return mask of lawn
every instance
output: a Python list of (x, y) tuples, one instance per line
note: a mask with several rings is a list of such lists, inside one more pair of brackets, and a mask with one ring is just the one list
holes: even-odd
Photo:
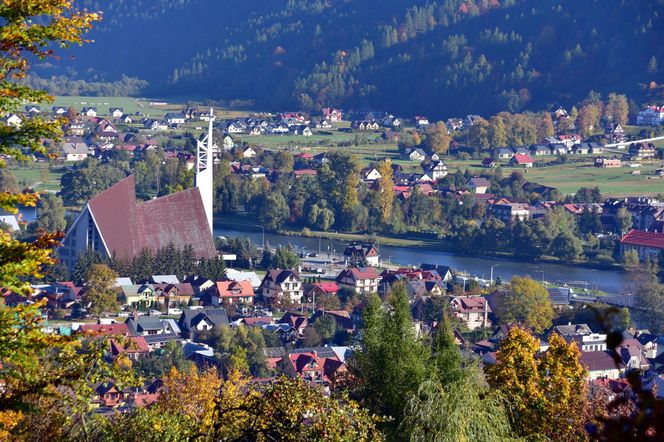
[(63, 168), (49, 169), (47, 165), (43, 163), (32, 163), (32, 167), (10, 168), (11, 173), (15, 175), (21, 187), (30, 187), (37, 191), (56, 192), (60, 190), (60, 179), (64, 172)]
[[(586, 165), (559, 165), (542, 168), (532, 168), (527, 170), (511, 168), (503, 168), (505, 174), (515, 170), (523, 171), (527, 180), (557, 188), (564, 194), (571, 194), (575, 192), (581, 187), (599, 187), (603, 195), (616, 196), (643, 195), (653, 195), (664, 192), (664, 178), (652, 178), (654, 170), (658, 167), (658, 163), (650, 163), (638, 168), (623, 167), (619, 168), (598, 168)], [(640, 171), (641, 175), (631, 175), (635, 171)]]

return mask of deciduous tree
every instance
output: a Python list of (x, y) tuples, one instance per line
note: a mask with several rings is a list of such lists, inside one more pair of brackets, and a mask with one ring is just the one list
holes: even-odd
[(541, 333), (551, 326), (554, 315), (552, 304), (547, 291), (542, 285), (529, 278), (514, 276), (511, 281), (509, 290), (499, 295), (497, 306), (497, 313), (502, 324), (518, 323), (524, 324), (532, 328), (535, 333)]
[(114, 312), (120, 309), (117, 299), (117, 294), (114, 288), (118, 274), (114, 271), (104, 264), (93, 264), (90, 268), (86, 276), (86, 281), (84, 299), (90, 313), (95, 316), (99, 317), (105, 312)]

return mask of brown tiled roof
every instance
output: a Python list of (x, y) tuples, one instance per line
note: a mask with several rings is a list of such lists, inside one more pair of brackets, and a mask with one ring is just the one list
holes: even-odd
[(137, 202), (135, 195), (135, 184), (133, 175), (122, 180), (90, 200), (88, 205), (110, 254), (119, 257), (133, 258), (146, 248), (155, 250), (172, 243), (180, 250), (189, 244), (193, 247), (196, 257), (201, 258), (211, 258), (217, 255), (198, 188), (193, 188), (144, 202)]

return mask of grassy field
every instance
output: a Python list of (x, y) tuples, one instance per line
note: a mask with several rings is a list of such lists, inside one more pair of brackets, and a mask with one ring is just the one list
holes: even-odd
[(30, 187), (37, 191), (56, 192), (60, 190), (60, 179), (64, 172), (62, 168), (54, 169), (49, 169), (46, 164), (41, 164), (33, 163), (32, 167), (14, 168), (10, 168), (11, 173), (15, 175), (21, 187)]
[[(158, 106), (150, 105), (148, 100), (129, 97), (108, 97), (104, 96), (98, 97), (68, 96), (58, 96), (50, 107), (55, 106), (72, 106), (80, 111), (81, 107), (96, 107), (98, 112), (102, 115), (107, 114), (110, 107), (119, 107), (123, 109), (125, 113), (133, 114), (137, 112), (147, 115), (162, 116), (169, 111), (168, 106)], [(179, 105), (176, 109), (180, 109)]]

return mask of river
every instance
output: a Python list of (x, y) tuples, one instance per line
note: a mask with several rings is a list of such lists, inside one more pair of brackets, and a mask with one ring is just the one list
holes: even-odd
[[(484, 279), (490, 279), (491, 266), (494, 266), (494, 277), (506, 281), (516, 275), (529, 276), (534, 279), (558, 283), (597, 289), (613, 294), (622, 294), (626, 285), (626, 275), (620, 271), (597, 270), (579, 266), (544, 263), (530, 263), (501, 258), (481, 256), (464, 256), (444, 251), (412, 247), (380, 246), (381, 260), (405, 266), (418, 266), (423, 263), (438, 264), (448, 266), (458, 271), (464, 271)], [(299, 251), (327, 253), (329, 251), (340, 253), (345, 249), (347, 242), (335, 240), (282, 235), (265, 232), (264, 239), (272, 247), (288, 243)], [(216, 221), (215, 236), (234, 237), (248, 237), (257, 245), (262, 245), (263, 233), (258, 227), (246, 226), (251, 230), (245, 231), (226, 227), (222, 221)]]

